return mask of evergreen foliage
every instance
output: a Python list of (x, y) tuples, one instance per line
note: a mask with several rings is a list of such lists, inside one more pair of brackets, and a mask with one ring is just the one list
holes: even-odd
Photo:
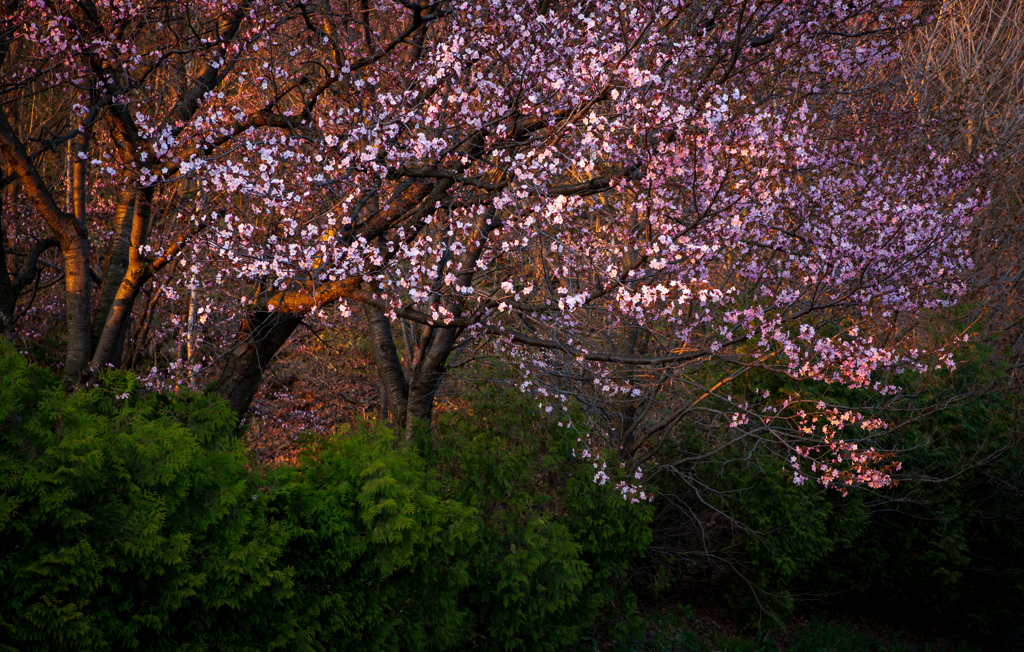
[(6, 347), (0, 353), (0, 646), (6, 650), (435, 650), (464, 648), (499, 650), (563, 649), (600, 621), (624, 623), (634, 604), (624, 584), (627, 565), (649, 542), (649, 510), (625, 505), (614, 491), (596, 485), (572, 457), (570, 437), (549, 435), (523, 404), (479, 418), (487, 403), (508, 397), (485, 394), (471, 410), (440, 425), (433, 447), (400, 447), (388, 429), (367, 422), (313, 446), (298, 467), (249, 470), (243, 448), (236, 438), (236, 416), (221, 399), (205, 395), (144, 393), (130, 374), (106, 372), (97, 386), (65, 394), (57, 378), (31, 365)]
[(364, 650), (417, 650), (450, 649), (472, 638), (472, 616), (458, 601), (468, 582), (468, 558), (479, 541), (475, 509), (437, 495), (434, 482), (418, 455), (410, 449), (396, 448), (392, 434), (385, 428), (365, 423), (354, 432), (342, 433), (314, 449), (298, 468), (281, 468), (272, 473), (271, 513), (291, 528), (291, 539), (281, 562), (294, 570), (301, 584), (281, 606), (298, 620), (298, 636), (313, 649)]
[(486, 639), (488, 649), (527, 650), (562, 650), (581, 639), (595, 624), (600, 629), (628, 629), (636, 623), (635, 598), (625, 583), (631, 562), (644, 553), (651, 540), (651, 507), (627, 504), (616, 491), (592, 482), (593, 469), (572, 456), (577, 436), (549, 421), (528, 397), (492, 387), (472, 393), (468, 407), (440, 418), (434, 437), (423, 442), (426, 457), (436, 462), (446, 495), (478, 509), (481, 541), (474, 558), (467, 606), (482, 619), (478, 630)]
[(230, 440), (237, 417), (221, 402), (205, 396), (142, 395), (136, 382), (128, 374), (106, 373), (100, 387), (66, 395), (55, 378), (5, 349), (0, 359), (0, 527), (4, 549), (0, 564), (0, 635), (18, 649), (186, 648), (199, 632), (193, 619), (178, 617), (186, 612), (207, 611), (211, 614), (249, 608), (260, 602), (271, 602), (294, 590), (293, 572), (277, 564), (288, 535), (283, 524), (270, 521), (245, 472), (243, 450)]

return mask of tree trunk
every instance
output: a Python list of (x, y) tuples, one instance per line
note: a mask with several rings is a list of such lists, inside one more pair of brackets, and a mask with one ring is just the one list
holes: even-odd
[(90, 280), (88, 272), (89, 243), (85, 225), (58, 207), (53, 197), (26, 151), (25, 147), (12, 128), (4, 111), (0, 108), (0, 147), (12, 171), (21, 183), (37, 211), (50, 228), (58, 241), (63, 255), (65, 290), (67, 348), (62, 382), (67, 389), (78, 384), (92, 353), (91, 341), (91, 327)]
[(244, 324), (239, 340), (226, 355), (227, 361), (216, 387), (216, 393), (225, 398), (234, 411), (243, 414), (248, 410), (262, 382), (264, 373), (279, 350), (301, 322), (301, 315), (260, 311), (250, 315)]
[(110, 245), (110, 251), (104, 266), (102, 282), (98, 292), (99, 298), (92, 326), (93, 340), (98, 343), (118, 290), (129, 266), (129, 252), (136, 191), (134, 187), (126, 187), (121, 192), (116, 206), (112, 225), (116, 233)]
[(139, 249), (148, 237), (150, 211), (153, 189), (149, 187), (139, 192), (130, 215), (126, 212), (122, 220), (130, 225), (130, 230), (122, 225), (122, 234), (127, 230), (129, 237), (127, 252), (127, 270), (114, 270), (123, 278), (117, 279), (111, 277), (106, 282), (111, 283), (115, 290), (112, 303), (108, 304), (107, 311), (92, 357), (92, 368), (97, 370), (107, 365), (120, 366), (120, 358), (135, 300), (144, 285), (153, 275), (153, 268), (140, 254)]
[(432, 326), (420, 326), (411, 366), (407, 412), (405, 423), (406, 439), (413, 439), (418, 426), (429, 426), (432, 420), (432, 413), (437, 393), (447, 371), (447, 361), (455, 345), (458, 329)]
[(405, 427), (409, 388), (407, 379), (399, 359), (392, 332), (391, 323), (382, 310), (374, 306), (365, 305), (364, 310), (370, 333), (372, 351), (381, 390), (379, 393), (382, 405), (382, 415), (390, 421), (398, 431)]
[(65, 286), (65, 302), (67, 314), (67, 350), (62, 384), (69, 388), (79, 383), (87, 369), (87, 365), (92, 351), (91, 340), (91, 322), (90, 279), (88, 273), (88, 256), (89, 252), (87, 236), (83, 233), (68, 239), (60, 238), (64, 264)]
[(414, 437), (417, 427), (430, 425), (436, 394), (447, 371), (446, 362), (454, 347), (457, 335), (457, 328), (434, 327), (423, 325), (418, 328), (411, 350), (407, 352), (407, 371), (403, 369), (393, 337), (391, 322), (381, 309), (371, 306), (364, 306), (369, 327), (374, 359), (381, 388), (381, 400), (384, 405), (383, 416), (389, 420), (397, 432), (403, 432), (407, 440)]

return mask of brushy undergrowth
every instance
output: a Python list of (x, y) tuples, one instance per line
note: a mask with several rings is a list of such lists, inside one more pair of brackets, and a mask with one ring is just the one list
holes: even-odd
[[(575, 437), (518, 394), (486, 385), (466, 394), (460, 409), (445, 414), (411, 445), (399, 442), (385, 425), (359, 423), (311, 444), (299, 467), (251, 469), (237, 431), (237, 415), (209, 394), (147, 394), (130, 374), (107, 372), (97, 386), (66, 394), (57, 379), (0, 343), (0, 607), (0, 650), (437, 650), (702, 649), (689, 630), (639, 617), (634, 589), (657, 601), (659, 591), (635, 579), (678, 572), (643, 557), (659, 527), (653, 505), (632, 505), (592, 480), (592, 469), (572, 456)], [(942, 618), (979, 632), (998, 632), (1020, 621), (1024, 599), (1024, 481), (1013, 397), (974, 391), (993, 373), (967, 360), (955, 374), (916, 389), (920, 405), (944, 404), (887, 437), (902, 450), (908, 479), (894, 489), (840, 496), (813, 486), (796, 487), (759, 452), (697, 476), (730, 500), (718, 506), (742, 524), (724, 552), (747, 571), (751, 586), (733, 604), (748, 600), (783, 620), (794, 606), (793, 596), (828, 596), (832, 604), (857, 609), (872, 604), (909, 618)], [(685, 498), (687, 489), (661, 478), (652, 483), (655, 491)], [(833, 636), (820, 627), (803, 638)]]
[[(744, 580), (730, 597), (737, 620), (749, 619), (761, 632), (779, 628), (799, 604), (810, 602), (855, 612), (880, 612), (903, 622), (937, 622), (983, 640), (1000, 640), (1024, 621), (1024, 463), (1019, 398), (1008, 387), (1005, 371), (992, 361), (991, 351), (980, 346), (964, 350), (956, 371), (904, 378), (906, 394), (893, 421), (898, 426), (878, 435), (869, 444), (893, 451), (902, 463), (898, 486), (882, 489), (854, 488), (847, 497), (811, 483), (794, 486), (784, 464), (786, 452), (761, 441), (744, 448), (742, 443), (721, 450), (689, 471), (690, 482), (705, 489), (700, 497), (729, 519), (728, 536), (706, 542), (711, 551), (742, 571)], [(870, 409), (872, 397), (865, 392), (758, 376), (755, 383), (780, 395), (795, 394)], [(693, 487), (665, 474), (652, 483), (655, 493), (678, 495), (680, 504), (700, 505)], [(662, 551), (674, 545), (679, 558), (691, 557), (701, 541), (660, 541), (661, 533), (674, 525), (663, 511), (654, 523), (655, 545)], [(680, 591), (671, 581), (686, 571), (682, 563), (650, 573), (663, 583), (654, 587), (655, 597)], [(685, 423), (680, 436), (667, 447), (668, 454), (683, 457), (697, 450), (685, 434)]]
[(650, 540), (649, 508), (625, 505), (612, 490), (594, 485), (570, 453), (570, 441), (546, 431), (525, 404), (499, 413), (487, 410), (485, 395), (469, 410), (438, 423), (434, 436), (417, 447), (400, 446), (385, 426), (363, 423), (314, 446), (299, 467), (248, 471), (244, 449), (236, 438), (236, 415), (211, 396), (144, 393), (131, 375), (110, 372), (94, 387), (66, 394), (54, 377), (4, 347), (0, 355), (0, 647), (7, 650), (105, 649), (186, 650), (439, 650), (443, 649), (560, 650), (594, 628), (629, 627), (635, 604), (625, 585), (627, 568)]

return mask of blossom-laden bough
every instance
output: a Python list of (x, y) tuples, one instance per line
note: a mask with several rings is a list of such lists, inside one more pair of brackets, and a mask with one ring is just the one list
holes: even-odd
[[(813, 472), (823, 483), (886, 485), (891, 460), (843, 440), (843, 427), (881, 425), (840, 404), (796, 411), (799, 396), (731, 397), (731, 388), (751, 371), (890, 394), (890, 374), (951, 363), (951, 342), (928, 347), (913, 337), (915, 315), (955, 304), (971, 262), (964, 239), (984, 196), (975, 186), (976, 161), (948, 161), (915, 145), (913, 113), (886, 100), (886, 70), (896, 62), (897, 38), (923, 19), (897, 0), (709, 0), (634, 2), (478, 2), (210, 0), (122, 2), (11, 0), (3, 34), (0, 138), (10, 190), (3, 217), (5, 237), (28, 270), (5, 297), (5, 327), (30, 336), (62, 309), (66, 319), (65, 383), (87, 383), (104, 366), (151, 367), (151, 384), (182, 384), (210, 378), (238, 412), (247, 410), (271, 360), (297, 327), (364, 310), (390, 419), (411, 434), (417, 421), (428, 420), (454, 351), (477, 346), (501, 353), (548, 409), (582, 410), (592, 458), (614, 449), (629, 479), (650, 466), (673, 468), (662, 447), (684, 420), (700, 417), (729, 437), (755, 437), (791, 452), (795, 480)], [(30, 293), (40, 246), (52, 236), (59, 244), (64, 293)], [(622, 480), (623, 495), (639, 496), (637, 486)]]

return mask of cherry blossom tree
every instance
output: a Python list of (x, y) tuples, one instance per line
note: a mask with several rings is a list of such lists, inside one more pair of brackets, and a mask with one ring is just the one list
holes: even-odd
[[(500, 352), (549, 410), (582, 406), (595, 440), (581, 442), (580, 454), (598, 459), (610, 447), (641, 464), (654, 463), (679, 421), (706, 409), (729, 430), (784, 443), (796, 482), (812, 474), (826, 484), (888, 483), (884, 457), (843, 438), (852, 424), (875, 430), (883, 424), (844, 405), (805, 405), (793, 397), (732, 398), (729, 388), (750, 369), (884, 393), (893, 391), (880, 374), (949, 363), (949, 349), (924, 347), (911, 335), (916, 313), (955, 304), (971, 261), (963, 243), (982, 197), (973, 187), (974, 168), (913, 147), (907, 117), (879, 99), (879, 76), (897, 60), (897, 38), (921, 18), (898, 0), (484, 2), (328, 1), (53, 2), (10, 0), (2, 47), (4, 83), (0, 133), (8, 192), (3, 222), (12, 253), (2, 291), (6, 328), (27, 330), (59, 309), (66, 317), (65, 383), (87, 382), (104, 365), (139, 365), (145, 339), (158, 330), (178, 335), (180, 358), (165, 366), (150, 354), (152, 381), (189, 382), (214, 371), (217, 389), (239, 413), (247, 410), (271, 360), (301, 323), (326, 323), (357, 308), (365, 313), (389, 417), (408, 432), (429, 416), (454, 350), (476, 346)], [(45, 274), (59, 274), (64, 290), (37, 299), (32, 289)], [(599, 481), (609, 477), (604, 460), (594, 459)]]

